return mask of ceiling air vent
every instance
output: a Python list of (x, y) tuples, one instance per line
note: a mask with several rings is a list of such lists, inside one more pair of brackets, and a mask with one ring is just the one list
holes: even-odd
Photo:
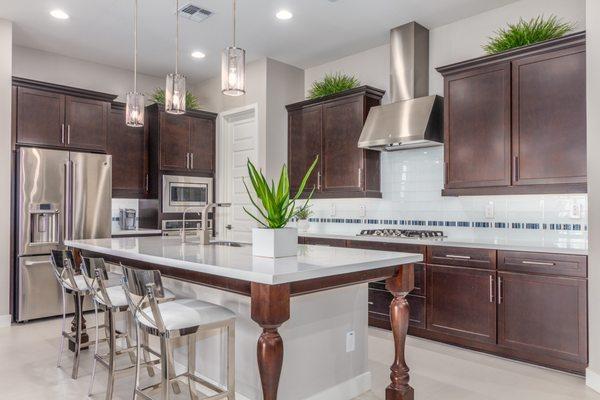
[(187, 3), (179, 8), (179, 11), (181, 16), (197, 22), (201, 22), (214, 14), (213, 12), (207, 9), (198, 6), (191, 3)]

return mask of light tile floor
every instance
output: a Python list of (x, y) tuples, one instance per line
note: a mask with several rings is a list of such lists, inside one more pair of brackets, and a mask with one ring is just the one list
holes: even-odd
[[(491, 356), (429, 341), (409, 337), (407, 344), (407, 356), (411, 372), (411, 383), (415, 390), (415, 400), (421, 400), (600, 400), (600, 395), (585, 387), (583, 378)], [(70, 380), (71, 355), (66, 352), (62, 369), (56, 368), (58, 320), (48, 320), (0, 329), (0, 399), (23, 400), (43, 399), (77, 400), (86, 399), (91, 364), (88, 352), (84, 352), (80, 370), (80, 380)], [(369, 338), (369, 352), (370, 366), (373, 376), (373, 390), (354, 400), (384, 400), (384, 388), (388, 384), (389, 374), (388, 366), (393, 350), (390, 332), (372, 329)], [(117, 381), (114, 400), (131, 399), (132, 378), (123, 377)], [(103, 387), (106, 377), (104, 370), (99, 366), (94, 399), (104, 399)], [(177, 395), (176, 399), (187, 398)]]

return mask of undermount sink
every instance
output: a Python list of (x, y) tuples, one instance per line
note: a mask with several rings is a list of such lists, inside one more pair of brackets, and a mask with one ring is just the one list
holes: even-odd
[(233, 247), (241, 247), (244, 245), (241, 243), (229, 241), (214, 241), (209, 243), (212, 245), (226, 246)]

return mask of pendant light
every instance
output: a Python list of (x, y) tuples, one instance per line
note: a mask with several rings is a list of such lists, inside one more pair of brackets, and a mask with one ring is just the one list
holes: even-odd
[(236, 47), (236, 0), (233, 0), (233, 44), (224, 50), (222, 56), (222, 93), (229, 96), (240, 96), (245, 94), (245, 50), (241, 48)]
[(165, 112), (172, 114), (184, 114), (186, 111), (186, 80), (184, 75), (178, 73), (179, 55), (179, 0), (176, 0), (176, 48), (175, 73), (168, 74), (166, 78), (165, 103)]
[(138, 1), (134, 0), (134, 87), (132, 92), (127, 93), (126, 98), (126, 125), (132, 127), (141, 127), (144, 125), (144, 121), (145, 99), (143, 94), (137, 92), (137, 30), (138, 8)]

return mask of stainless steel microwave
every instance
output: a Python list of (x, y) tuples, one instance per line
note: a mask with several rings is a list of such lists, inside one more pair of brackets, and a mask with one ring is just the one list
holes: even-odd
[(213, 187), (213, 179), (205, 177), (163, 175), (162, 194), (162, 213), (182, 213), (186, 208), (193, 207), (202, 207), (213, 201), (213, 197), (212, 193)]

